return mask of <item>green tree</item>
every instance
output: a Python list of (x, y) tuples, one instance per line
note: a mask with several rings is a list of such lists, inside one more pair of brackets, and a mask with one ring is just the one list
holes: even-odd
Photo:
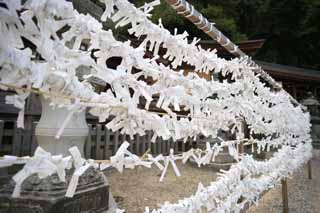
[[(234, 14), (234, 9), (228, 9), (232, 7), (233, 8), (237, 5), (234, 1), (230, 0), (226, 1), (226, 0), (215, 1), (203, 0), (201, 1), (194, 1), (193, 4), (198, 11), (202, 13), (212, 22), (216, 23), (221, 29), (224, 33), (234, 40), (239, 41), (246, 40), (246, 35), (240, 32)], [(171, 8), (168, 4), (161, 0), (161, 5), (157, 6), (153, 12), (152, 19), (156, 24), (161, 17), (163, 25), (168, 29), (173, 32), (174, 28), (178, 28), (179, 32), (187, 31), (191, 37), (197, 37), (205, 39), (210, 39), (210, 38), (186, 19), (178, 15), (177, 15), (176, 11)], [(224, 7), (227, 3), (230, 7), (228, 7)], [(141, 1), (133, 1), (136, 3)]]
[[(202, 0), (200, 1), (192, 1), (192, 3), (198, 11), (205, 15), (209, 20), (215, 23), (218, 28), (235, 42), (251, 39), (266, 39), (266, 43), (256, 56), (257, 59), (278, 63), (311, 68), (320, 69), (320, 55), (319, 51), (320, 45), (320, 0)], [(211, 39), (198, 29), (186, 19), (179, 16), (168, 4), (161, 0), (161, 5), (157, 6), (153, 12), (152, 20), (157, 24), (160, 17), (164, 26), (168, 29), (173, 32), (174, 28), (178, 28), (180, 33), (186, 30), (193, 37), (197, 37), (205, 39)], [(131, 0), (135, 5), (141, 5), (146, 1), (144, 0)]]
[[(319, 55), (315, 47), (319, 42), (314, 38), (319, 37), (319, 29), (315, 20), (319, 14), (319, 5), (316, 1), (304, 0), (269, 0), (259, 4), (255, 4), (256, 1), (247, 1), (249, 0), (240, 2), (242, 14), (239, 21), (242, 31), (245, 31), (250, 39), (261, 38), (267, 39), (266, 43), (257, 56), (256, 58), (273, 62), (298, 66), (302, 66), (315, 68), (319, 67), (317, 60), (315, 60), (315, 56)], [(246, 14), (247, 9), (249, 9), (250, 14)]]

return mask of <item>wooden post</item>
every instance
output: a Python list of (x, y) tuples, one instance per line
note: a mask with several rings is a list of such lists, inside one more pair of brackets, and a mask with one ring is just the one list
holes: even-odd
[[(243, 142), (240, 142), (239, 146), (238, 144), (238, 150), (239, 154), (243, 154), (244, 152), (244, 146)], [(242, 196), (241, 196), (238, 201), (238, 203), (242, 203), (244, 201), (244, 197)], [(242, 181), (244, 178), (244, 177), (242, 174), (240, 178), (241, 178)]]
[(238, 145), (238, 150), (239, 154), (243, 154), (245, 152), (244, 148), (244, 144), (242, 140), (248, 137), (248, 135), (246, 133), (246, 125), (247, 127), (246, 121), (242, 118), (238, 118), (239, 126), (239, 131), (237, 136), (241, 141)]
[[(244, 139), (246, 135), (245, 134), (245, 129), (246, 123), (244, 119), (243, 118), (239, 118), (236, 120), (238, 120), (240, 127), (238, 131), (238, 136), (235, 137), (239, 137), (240, 140), (242, 140)], [(243, 141), (241, 141), (238, 145), (238, 152), (239, 154), (243, 154), (244, 152), (244, 145)], [(243, 196), (242, 196), (238, 199), (238, 203), (242, 203), (245, 200)], [(244, 177), (242, 174), (240, 177), (241, 181), (242, 179), (243, 181)]]
[(283, 213), (289, 213), (288, 200), (287, 182), (287, 181), (288, 180), (284, 179), (282, 180), (281, 181), (282, 187), (282, 191), (283, 207)]
[(3, 136), (4, 130), (4, 121), (0, 120), (0, 150), (3, 150), (2, 143)]
[(311, 160), (309, 160), (307, 164), (308, 166), (308, 177), (311, 181), (312, 177), (312, 171)]
[[(4, 150), (3, 149), (2, 144), (2, 140), (4, 133), (4, 121), (0, 120), (0, 151)], [(4, 168), (0, 168), (0, 177), (5, 176), (9, 175), (8, 174), (8, 171), (6, 167)], [(5, 153), (1, 153), (2, 156)]]
[(14, 121), (14, 126), (13, 133), (12, 138), (13, 136), (12, 149), (12, 155), (19, 156), (21, 156), (21, 151), (22, 135), (22, 131), (21, 129), (17, 127), (17, 123), (15, 122)]
[(243, 154), (244, 152), (244, 144), (245, 143), (241, 142), (240, 143), (238, 146), (239, 154)]
[(114, 134), (110, 131), (112, 130), (108, 130), (105, 126), (104, 131), (104, 141), (101, 143), (104, 143), (104, 149), (102, 155), (103, 156), (102, 159), (106, 159), (110, 157), (111, 155), (112, 157), (112, 152), (110, 148), (111, 140), (111, 134)]
[(113, 155), (115, 155), (119, 147), (120, 132), (121, 131), (116, 131), (114, 134), (114, 150), (112, 154)]
[(31, 143), (31, 155), (33, 156), (36, 149), (38, 145), (36, 138), (35, 131), (36, 126), (38, 122), (33, 122), (32, 126), (32, 130)]
[(293, 94), (293, 96), (296, 100), (297, 98), (297, 86), (294, 84), (292, 84)]
[(102, 134), (102, 128), (101, 124), (97, 124), (96, 127), (96, 133), (97, 131), (96, 138), (96, 159), (102, 160), (103, 158), (103, 152), (102, 145), (104, 141), (101, 140), (103, 132)]
[(92, 134), (94, 130), (93, 129), (92, 124), (88, 124), (89, 130), (87, 139), (85, 145), (85, 157), (87, 158), (91, 158), (92, 156), (91, 157), (92, 141)]

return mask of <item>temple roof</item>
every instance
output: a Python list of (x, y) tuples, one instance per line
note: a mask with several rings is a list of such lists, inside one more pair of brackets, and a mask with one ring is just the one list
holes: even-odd
[(300, 68), (292, 66), (282, 65), (279, 64), (260, 61), (256, 61), (256, 63), (260, 65), (263, 69), (273, 77), (277, 79), (284, 79), (298, 81), (303, 81), (306, 83), (310, 82), (315, 83), (320, 82), (320, 70), (316, 70), (310, 69)]

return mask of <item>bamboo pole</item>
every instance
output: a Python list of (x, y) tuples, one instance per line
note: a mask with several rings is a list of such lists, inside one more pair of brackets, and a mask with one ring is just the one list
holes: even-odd
[[(172, 6), (178, 13), (186, 18), (194, 24), (200, 29), (207, 34), (216, 41), (230, 53), (237, 57), (246, 58), (255, 73), (260, 75), (261, 78), (271, 85), (274, 90), (283, 90), (282, 86), (278, 83), (266, 72), (247, 55), (236, 45), (218, 29), (214, 26), (216, 24), (211, 22), (195, 9), (194, 6), (189, 3), (185, 0), (165, 0), (168, 4)], [(289, 95), (293, 104), (300, 105), (291, 95)]]
[(214, 26), (216, 24), (211, 22), (195, 9), (193, 5), (189, 4), (186, 0), (165, 0), (168, 4), (172, 6), (177, 12), (179, 14), (185, 17), (216, 41), (228, 51), (232, 54), (237, 57), (248, 57), (249, 60), (252, 66), (256, 68), (254, 71), (262, 76), (261, 77), (269, 83), (275, 88), (282, 89), (281, 85), (277, 83), (274, 79), (270, 77), (268, 73), (264, 72), (258, 65), (247, 56), (244, 52), (219, 30)]

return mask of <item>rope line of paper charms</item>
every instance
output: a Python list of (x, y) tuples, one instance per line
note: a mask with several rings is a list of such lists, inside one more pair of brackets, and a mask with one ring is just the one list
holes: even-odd
[[(112, 167), (116, 168), (119, 172), (122, 172), (124, 168), (129, 168), (133, 169), (137, 166), (144, 166), (150, 169), (152, 164), (154, 164), (163, 172), (161, 176), (160, 181), (162, 182), (167, 170), (166, 168), (168, 166), (166, 162), (170, 161), (175, 170), (176, 175), (180, 177), (180, 173), (175, 163), (176, 160), (182, 160), (184, 164), (191, 156), (199, 166), (209, 164), (222, 149), (224, 147), (236, 146), (241, 141), (224, 141), (218, 146), (212, 146), (207, 142), (207, 150), (193, 149), (180, 154), (174, 154), (172, 148), (170, 151), (170, 155), (164, 156), (161, 154), (155, 157), (149, 154), (150, 150), (149, 148), (140, 158), (127, 150), (130, 145), (126, 140), (120, 147), (115, 155), (110, 158), (110, 160), (95, 160), (91, 159), (85, 160), (79, 157), (80, 151), (75, 147), (70, 149), (71, 156), (63, 157), (61, 155), (57, 156), (52, 156), (44, 150), (38, 147), (35, 153), (34, 157), (27, 156), (19, 157), (8, 155), (0, 158), (0, 167), (7, 167), (16, 164), (27, 164), (24, 168), (30, 172), (26, 174), (22, 173), (25, 176), (18, 174), (13, 178), (16, 182), (16, 188), (13, 193), (14, 198), (15, 197), (19, 196), (20, 188), (22, 183), (26, 178), (35, 173), (40, 172), (42, 160), (44, 156), (53, 163), (58, 166), (58, 164), (63, 164), (65, 167), (56, 167), (52, 166), (48, 168), (48, 174), (52, 174), (56, 171), (61, 181), (65, 181), (65, 173), (57, 169), (61, 168), (70, 169), (72, 164), (77, 165), (83, 165), (81, 174), (78, 174), (78, 178), (91, 166), (104, 170), (107, 168)], [(74, 190), (72, 192), (68, 192), (66, 196), (72, 197), (76, 189), (77, 181), (69, 182), (69, 188)], [(158, 162), (161, 161), (165, 161), (166, 167), (165, 167)], [(238, 156), (233, 150), (231, 153), (235, 158)], [(39, 161), (39, 163), (35, 163), (35, 159)], [(76, 170), (80, 167), (75, 166)], [(244, 141), (248, 142), (248, 140), (242, 140)], [(71, 163), (72, 160), (76, 162)], [(45, 175), (41, 178), (47, 177)], [(48, 163), (46, 160), (44, 163)], [(38, 168), (34, 167), (38, 165)]]
[[(4, 156), (0, 161), (0, 167), (6, 167), (18, 163), (16, 164), (26, 163), (25, 167), (12, 178), (17, 182), (13, 193), (13, 197), (18, 197), (20, 193), (20, 188), (23, 181), (32, 174), (39, 174), (40, 179), (50, 175), (57, 173), (61, 181), (65, 181), (65, 169), (70, 169), (74, 165), (76, 170), (69, 184), (66, 196), (71, 197), (73, 196), (77, 187), (79, 177), (90, 167), (99, 168), (103, 170), (110, 167), (114, 167), (120, 172), (122, 172), (124, 168), (130, 168), (132, 169), (138, 166), (142, 166), (150, 168), (153, 163), (163, 172), (159, 180), (162, 182), (170, 162), (176, 175), (181, 176), (180, 172), (175, 163), (176, 160), (180, 160), (184, 163), (192, 157), (198, 164), (198, 166), (205, 165), (211, 162), (215, 155), (214, 150), (207, 150), (206, 154), (198, 158), (196, 157), (199, 152), (196, 150), (192, 150), (179, 155), (173, 155), (172, 150), (170, 156), (161, 156), (153, 157), (147, 154), (148, 151), (140, 158), (127, 150), (129, 143), (125, 142), (120, 147), (115, 156), (111, 157), (111, 161), (96, 161), (91, 159), (87, 160), (82, 158), (79, 150), (75, 147), (69, 149), (71, 156), (64, 157), (60, 156), (52, 156), (47, 152), (38, 147), (33, 157), (26, 157)], [(226, 177), (225, 174), (232, 174), (233, 180), (238, 182), (237, 185), (244, 186), (240, 184), (242, 180), (235, 175), (235, 173), (242, 174), (239, 170), (239, 168), (246, 173), (255, 175), (262, 173), (266, 175), (261, 169), (263, 164), (267, 162), (256, 162), (254, 166), (254, 159), (245, 154), (241, 159), (240, 163), (234, 166), (222, 176), (220, 177)], [(187, 209), (196, 207), (195, 211), (202, 205), (201, 201), (197, 200), (198, 204), (194, 206), (195, 203), (188, 204), (188, 206), (180, 205), (179, 209), (187, 207)], [(295, 150), (289, 147), (283, 147), (280, 151), (281, 154), (290, 153), (290, 150)], [(167, 204), (168, 206), (162, 208), (177, 208), (177, 205)], [(205, 189), (200, 183), (199, 185), (198, 192)], [(307, 148), (306, 147), (299, 145), (297, 149)], [(269, 166), (268, 170), (272, 171), (273, 166)], [(283, 164), (283, 162), (273, 160), (279, 164)], [(165, 165), (164, 166), (158, 161), (163, 161)], [(248, 170), (257, 170), (254, 172), (248, 172)], [(308, 157), (300, 154), (296, 156)], [(242, 166), (247, 164), (251, 167)], [(209, 157), (205, 155), (209, 153)], [(73, 178), (75, 176), (78, 178)], [(208, 210), (212, 208), (211, 206)]]
[[(18, 86), (1, 83), (0, 82), (0, 87), (3, 86), (1, 87), (12, 89), (17, 91), (21, 91), (25, 92), (32, 93), (39, 95), (43, 95), (49, 97), (57, 97), (70, 100), (80, 100), (80, 105), (81, 103), (85, 104), (96, 105), (102, 106), (104, 105), (107, 107), (111, 107), (102, 102), (95, 102), (91, 101), (88, 99), (84, 99), (80, 97), (74, 97), (52, 92), (46, 92), (31, 88), (18, 87)], [(189, 115), (187, 115), (177, 114), (177, 117), (188, 118), (193, 119), (210, 120), (209, 118), (201, 117), (192, 117)], [(169, 115), (168, 113), (164, 112), (160, 112), (143, 109), (142, 110), (159, 115)]]

